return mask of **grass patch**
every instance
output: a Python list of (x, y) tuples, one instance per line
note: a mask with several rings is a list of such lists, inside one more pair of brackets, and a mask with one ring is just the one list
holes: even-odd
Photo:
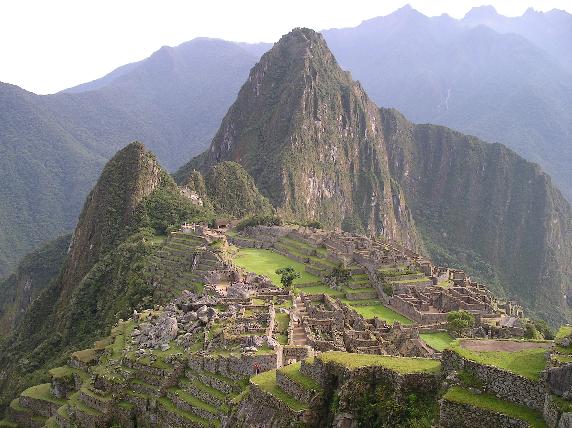
[(315, 295), (324, 294), (329, 295), (333, 297), (341, 297), (346, 295), (343, 291), (336, 290), (324, 285), (315, 285), (317, 286), (302, 287), (296, 288), (296, 292), (298, 293), (302, 292), (307, 295)]
[(59, 399), (52, 395), (51, 390), (51, 383), (46, 383), (30, 387), (21, 393), (21, 395), (24, 396), (61, 405), (65, 403), (65, 399)]
[(392, 309), (381, 304), (381, 303), (370, 305), (354, 305), (351, 300), (344, 299), (342, 302), (349, 306), (366, 319), (371, 319), (376, 317), (390, 324), (396, 321), (403, 325), (409, 325), (413, 324), (413, 321), (398, 313)]
[(436, 360), (425, 358), (400, 357), (392, 356), (368, 354), (359, 354), (335, 351), (325, 352), (316, 357), (325, 363), (330, 362), (341, 364), (348, 368), (352, 369), (371, 366), (381, 366), (401, 374), (424, 373), (436, 373), (440, 371), (441, 367), (441, 363)]
[(217, 408), (197, 398), (180, 388), (172, 387), (174, 388), (169, 388), (169, 391), (194, 407), (207, 411), (216, 415), (218, 412)]
[(490, 394), (477, 394), (456, 386), (452, 386), (447, 392), (443, 398), (448, 401), (472, 406), (498, 413), (517, 419), (523, 420), (530, 424), (531, 428), (544, 428), (547, 426), (540, 413), (524, 406), (501, 400)]
[(252, 377), (250, 381), (259, 387), (264, 391), (270, 394), (287, 405), (287, 406), (296, 411), (303, 411), (308, 407), (289, 395), (276, 384), (276, 370), (271, 370)]
[(268, 277), (274, 285), (281, 286), (280, 280), (280, 276), (274, 272), (278, 269), (287, 266), (291, 266), (302, 276), (294, 280), (294, 284), (318, 281), (319, 278), (305, 271), (305, 265), (290, 259), (275, 252), (267, 249), (241, 248), (233, 261), (236, 265), (250, 272)]
[(246, 387), (248, 388), (243, 389), (238, 395), (231, 399), (231, 403), (235, 405), (239, 404), (248, 394), (250, 391), (250, 387)]
[(532, 380), (538, 380), (541, 372), (546, 367), (546, 350), (542, 348), (525, 349), (517, 352), (497, 351), (474, 351), (467, 349), (461, 347), (461, 341), (457, 340), (451, 343), (449, 347), (461, 356), (469, 360), (482, 364), (493, 366), (522, 376)]
[(207, 427), (209, 423), (204, 419), (200, 417), (193, 413), (180, 409), (175, 406), (173, 402), (166, 397), (160, 397), (157, 401), (160, 405), (164, 407), (167, 411), (171, 412), (200, 425)]
[(277, 328), (278, 331), (282, 333), (287, 331), (288, 329), (289, 322), (290, 318), (288, 314), (278, 312), (280, 313), (276, 313), (275, 317)]
[(298, 363), (290, 364), (278, 370), (294, 382), (308, 390), (318, 391), (322, 389), (319, 383), (313, 379), (305, 375), (300, 372), (301, 362), (296, 362)]
[(421, 333), (420, 336), (425, 342), (429, 346), (438, 351), (441, 352), (449, 346), (455, 339), (446, 332), (437, 332), (433, 333)]
[(96, 360), (98, 353), (96, 349), (93, 349), (89, 348), (91, 349), (86, 349), (78, 351), (75, 352), (71, 354), (72, 357), (86, 364), (88, 364)]

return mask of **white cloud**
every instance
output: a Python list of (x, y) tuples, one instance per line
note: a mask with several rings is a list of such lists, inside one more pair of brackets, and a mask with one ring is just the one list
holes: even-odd
[[(408, 0), (291, 0), (283, 3), (259, 0), (212, 0), (208, 2), (185, 0), (103, 0), (95, 1), (61, 0), (18, 0), (3, 2), (0, 18), (0, 81), (12, 83), (38, 93), (49, 93), (100, 77), (120, 65), (144, 58), (163, 45), (176, 45), (199, 36), (217, 37), (229, 40), (254, 42), (261, 41), (273, 42), (293, 27), (304, 26), (318, 30), (326, 28), (355, 26), (365, 19), (387, 14), (406, 4)], [(558, 8), (572, 11), (570, 0), (530, 0), (526, 3), (519, 0), (410, 0), (411, 6), (428, 15), (439, 15), (446, 12), (455, 17), (462, 17), (471, 7), (492, 3), (500, 13), (513, 16), (522, 14), (529, 5), (543, 11)]]

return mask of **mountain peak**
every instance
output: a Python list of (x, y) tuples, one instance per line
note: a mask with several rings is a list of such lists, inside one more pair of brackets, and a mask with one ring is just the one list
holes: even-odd
[(123, 232), (133, 221), (138, 204), (164, 181), (167, 175), (154, 156), (142, 143), (136, 141), (131, 143), (119, 151), (105, 166), (98, 181), (86, 200), (71, 241), (68, 259), (63, 275), (64, 295), (74, 287), (93, 265), (102, 253), (108, 250), (120, 239)]
[[(417, 239), (408, 209), (398, 187), (391, 184), (386, 154), (379, 148), (383, 146), (379, 110), (368, 97), (359, 83), (352, 81), (348, 73), (342, 70), (327, 46), (321, 34), (305, 28), (296, 28), (281, 38), (253, 69), (213, 140), (210, 149), (190, 164), (187, 171), (195, 167), (206, 173), (216, 165), (226, 161), (238, 162), (252, 177), (257, 187), (272, 203), (284, 217), (304, 221), (321, 221), (327, 226), (338, 227), (344, 224), (359, 224), (365, 229), (415, 246)], [(367, 191), (356, 191), (362, 184)]]
[(482, 6), (474, 7), (465, 15), (464, 19), (478, 19), (480, 20), (493, 18), (499, 15), (496, 10), (492, 5), (484, 5)]

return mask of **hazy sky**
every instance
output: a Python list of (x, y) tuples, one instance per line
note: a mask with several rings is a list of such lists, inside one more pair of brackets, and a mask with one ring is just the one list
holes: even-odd
[(499, 13), (510, 16), (520, 15), (529, 7), (543, 11), (558, 8), (572, 12), (572, 0), (292, 0), (276, 2), (267, 0), (154, 0), (7, 0), (2, 2), (0, 17), (0, 81), (16, 84), (35, 93), (52, 93), (102, 76), (118, 66), (145, 58), (163, 45), (173, 46), (200, 36), (216, 37), (229, 40), (253, 42), (273, 42), (294, 27), (305, 26), (316, 30), (354, 26), (366, 19), (388, 14), (408, 3), (418, 10), (430, 16), (446, 13), (457, 18), (462, 17), (471, 7), (491, 3)]

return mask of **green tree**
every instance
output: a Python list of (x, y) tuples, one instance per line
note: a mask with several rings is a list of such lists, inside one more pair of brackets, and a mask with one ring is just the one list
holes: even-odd
[(448, 313), (447, 318), (447, 327), (449, 331), (459, 334), (468, 329), (472, 328), (475, 324), (475, 319), (474, 315), (467, 311), (463, 310), (457, 311), (452, 311)]
[(289, 290), (291, 289), (294, 280), (300, 277), (300, 273), (295, 271), (295, 270), (291, 265), (286, 267), (280, 268), (275, 271), (276, 274), (281, 275), (281, 283), (283, 287)]
[(341, 262), (332, 270), (333, 271), (324, 278), (324, 282), (331, 288), (340, 288), (348, 284), (351, 278), (351, 271), (347, 268), (343, 262)]

